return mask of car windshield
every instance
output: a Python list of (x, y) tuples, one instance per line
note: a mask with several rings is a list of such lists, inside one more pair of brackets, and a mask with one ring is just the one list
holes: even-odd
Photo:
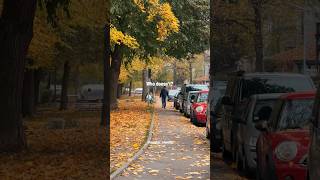
[(244, 80), (242, 92), (243, 92), (242, 97), (242, 99), (247, 98), (254, 94), (258, 94), (277, 93), (282, 93), (289, 92), (302, 91), (313, 90), (314, 86), (312, 82), (309, 78), (302, 76), (279, 76), (275, 77), (259, 78), (246, 79)]
[(195, 91), (208, 90), (208, 86), (206, 85), (193, 85), (195, 86), (190, 86), (186, 87), (186, 92), (193, 91)]
[(197, 102), (206, 102), (208, 98), (208, 93), (201, 93), (198, 95)]
[[(253, 122), (257, 122), (259, 119), (258, 120), (259, 114), (260, 113), (261, 113), (262, 108), (270, 108), (271, 111), (270, 112), (269, 117), (270, 115), (272, 110), (274, 106), (274, 104), (278, 101), (275, 99), (271, 99), (267, 100), (261, 100), (257, 101), (257, 102), (254, 109), (253, 116)], [(269, 119), (265, 119), (263, 120), (267, 120)]]
[(311, 118), (313, 104), (314, 100), (312, 99), (300, 99), (296, 100), (287, 100), (283, 106), (282, 110), (280, 114), (280, 118), (278, 124), (278, 128), (281, 130), (287, 129), (308, 128), (309, 119)]
[(169, 90), (169, 94), (170, 96), (174, 96), (180, 91), (176, 90)]
[(198, 93), (190, 93), (189, 96), (188, 100), (190, 101), (192, 99), (190, 98), (194, 96), (195, 98), (197, 94)]

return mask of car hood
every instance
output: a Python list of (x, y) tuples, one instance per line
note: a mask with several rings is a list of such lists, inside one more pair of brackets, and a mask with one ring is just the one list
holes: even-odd
[(272, 141), (272, 145), (274, 149), (279, 143), (280, 143), (284, 141), (293, 141), (297, 143), (299, 148), (306, 149), (308, 148), (310, 140), (310, 137), (309, 130), (299, 129), (295, 129), (291, 130), (286, 130), (279, 132), (274, 133), (271, 135)]
[(207, 107), (207, 103), (203, 102), (199, 103), (194, 103), (193, 102), (192, 107), (195, 108), (199, 106), (203, 106), (205, 109)]

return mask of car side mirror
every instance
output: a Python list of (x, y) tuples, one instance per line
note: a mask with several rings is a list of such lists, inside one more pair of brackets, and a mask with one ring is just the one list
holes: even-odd
[(233, 104), (232, 100), (230, 96), (224, 96), (221, 101), (222, 104), (225, 105), (233, 105)]
[(260, 121), (259, 121), (255, 124), (255, 128), (261, 131), (267, 131), (268, 130), (268, 126), (267, 121), (263, 120)]

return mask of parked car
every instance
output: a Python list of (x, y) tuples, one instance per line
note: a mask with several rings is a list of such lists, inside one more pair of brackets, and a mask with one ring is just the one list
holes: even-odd
[(311, 119), (311, 126), (310, 131), (311, 129), (310, 136), (310, 143), (308, 157), (308, 180), (314, 180), (319, 179), (320, 175), (320, 125), (320, 87), (318, 86), (317, 94), (316, 96)]
[(226, 94), (222, 99), (223, 109), (221, 125), (222, 125), (222, 149), (224, 157), (231, 156), (233, 161), (235, 160), (236, 152), (236, 135), (238, 124), (235, 120), (240, 118), (242, 112), (247, 108), (246, 100), (252, 95), (257, 94), (280, 93), (311, 90), (315, 89), (313, 82), (309, 76), (299, 74), (279, 73), (247, 73), (239, 72), (234, 74), (230, 74), (227, 87)]
[(175, 95), (179, 93), (180, 91), (175, 89), (173, 90), (169, 90), (168, 95), (168, 100), (169, 102), (173, 102), (174, 100)]
[(103, 98), (104, 86), (103, 84), (86, 84), (88, 85), (84, 85), (80, 88), (80, 92), (78, 98), (78, 102), (101, 102)]
[(179, 91), (174, 97), (174, 107), (176, 110), (180, 110), (180, 107), (179, 96), (181, 96), (181, 91)]
[(179, 96), (180, 107), (180, 111), (181, 113), (185, 113), (186, 109), (185, 105), (187, 100), (189, 90), (190, 91), (197, 91), (208, 90), (208, 86), (203, 84), (184, 84), (181, 89), (181, 94)]
[[(212, 123), (212, 133), (213, 131), (211, 144), (213, 144), (214, 149), (220, 149), (221, 135), (221, 129), (217, 126), (222, 127), (219, 125), (221, 121), (218, 121), (218, 117), (221, 113), (217, 112), (221, 110), (221, 99), (225, 94), (227, 83), (227, 81), (214, 81), (213, 91), (212, 95), (213, 101), (208, 100), (206, 117), (207, 115), (206, 128), (206, 137), (210, 139), (211, 125)], [(213, 106), (212, 111), (210, 110), (211, 108), (210, 102), (212, 102)]]
[(255, 126), (259, 119), (263, 119), (268, 120), (272, 112), (274, 106), (278, 99), (281, 94), (262, 94), (258, 95), (252, 95), (249, 99), (247, 103), (247, 107), (243, 113), (243, 115), (238, 121), (237, 141), (236, 148), (237, 146), (236, 163), (238, 171), (243, 171), (246, 175), (253, 174), (256, 170), (256, 143), (259, 136), (260, 132)]
[(143, 88), (137, 88), (134, 90), (134, 94), (137, 95), (142, 95), (143, 91)]
[(256, 128), (260, 130), (261, 133), (257, 141), (257, 179), (267, 179), (265, 180), (274, 179), (282, 180), (293, 179), (307, 179), (307, 166), (308, 148), (310, 140), (309, 130), (312, 111), (315, 95), (315, 91), (309, 92), (289, 93), (281, 96), (275, 105), (269, 121), (260, 118), (256, 124)]
[(190, 108), (192, 103), (196, 98), (199, 92), (200, 91), (189, 91), (187, 96), (187, 100), (185, 101), (184, 102), (184, 116), (189, 117), (190, 117)]
[(206, 123), (206, 112), (208, 95), (208, 91), (207, 90), (205, 91), (199, 91), (196, 98), (195, 99), (192, 103), (190, 107), (190, 120), (193, 124), (198, 125), (200, 124), (205, 125)]

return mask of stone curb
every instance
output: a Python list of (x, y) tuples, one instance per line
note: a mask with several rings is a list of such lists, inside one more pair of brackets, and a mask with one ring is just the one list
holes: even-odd
[(139, 157), (149, 145), (151, 141), (153, 129), (154, 123), (154, 113), (155, 109), (153, 109), (153, 111), (151, 115), (151, 123), (149, 129), (148, 137), (146, 142), (140, 150), (131, 158), (129, 158), (127, 162), (111, 174), (110, 179), (111, 180), (118, 176), (120, 174), (127, 168), (129, 167), (131, 163), (139, 158)]

